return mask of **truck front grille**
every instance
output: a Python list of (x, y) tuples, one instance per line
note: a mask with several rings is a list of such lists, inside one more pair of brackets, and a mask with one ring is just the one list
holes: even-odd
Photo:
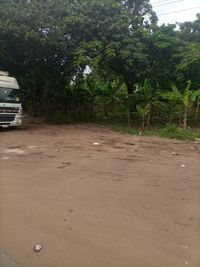
[(15, 115), (10, 115), (6, 114), (8, 115), (2, 114), (4, 115), (0, 114), (0, 122), (11, 122), (15, 120)]
[(10, 113), (8, 114), (12, 113), (16, 113), (14, 114), (19, 113), (19, 107), (0, 107), (0, 113), (6, 114)]

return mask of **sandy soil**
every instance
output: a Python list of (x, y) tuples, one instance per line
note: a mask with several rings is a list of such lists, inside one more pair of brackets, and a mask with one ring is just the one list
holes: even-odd
[[(60, 126), (35, 125), (30, 125), (25, 129), (14, 131), (0, 131), (0, 226), (0, 247), (12, 256), (25, 267), (182, 267), (186, 265), (193, 267), (200, 267), (200, 144), (166, 140), (157, 138), (137, 137), (113, 132), (105, 128), (86, 125)], [(40, 253), (35, 253), (32, 248), (38, 243), (44, 245)], [(94, 146), (92, 142), (99, 142), (99, 146)], [(173, 151), (179, 155), (173, 156)]]

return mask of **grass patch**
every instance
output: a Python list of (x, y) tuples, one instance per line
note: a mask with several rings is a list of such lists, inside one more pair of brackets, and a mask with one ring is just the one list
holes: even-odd
[(184, 129), (179, 127), (175, 124), (169, 124), (171, 125), (167, 125), (164, 129), (161, 130), (159, 135), (160, 137), (164, 137), (168, 138), (173, 139), (185, 140), (194, 141), (199, 138), (200, 138), (200, 131), (196, 131), (189, 129)]
[[(163, 138), (176, 139), (180, 140), (193, 141), (200, 139), (200, 130), (196, 130), (186, 129), (186, 130), (180, 127), (175, 124), (170, 124), (163, 128), (147, 129), (141, 134), (144, 136), (157, 136)], [(130, 127), (123, 125), (111, 125), (110, 128), (115, 131), (120, 132), (127, 133), (135, 135), (139, 135), (140, 131), (141, 130), (135, 129), (137, 128)]]

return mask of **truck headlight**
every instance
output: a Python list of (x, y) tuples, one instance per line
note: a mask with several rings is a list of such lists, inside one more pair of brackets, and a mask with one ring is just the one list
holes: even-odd
[(19, 114), (21, 114), (22, 116), (23, 112), (23, 108), (21, 107), (19, 110)]

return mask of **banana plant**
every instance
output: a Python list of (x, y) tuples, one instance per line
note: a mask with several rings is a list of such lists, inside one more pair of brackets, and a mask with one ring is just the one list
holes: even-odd
[(142, 130), (144, 130), (145, 126), (145, 120), (146, 118), (149, 114), (151, 110), (151, 108), (149, 104), (148, 104), (144, 106), (140, 105), (137, 105), (136, 107), (139, 114), (141, 115), (142, 119)]
[[(152, 117), (152, 115), (154, 107), (157, 105), (160, 95), (159, 91), (154, 89), (148, 79), (145, 79), (144, 84), (143, 86), (138, 88), (136, 94), (137, 95), (138, 95), (141, 100), (141, 102), (144, 104), (138, 106), (139, 110), (137, 109), (140, 114), (142, 114), (142, 112), (140, 108), (144, 109), (143, 112), (146, 113), (145, 118), (147, 115), (147, 125), (149, 128), (151, 123)], [(148, 109), (148, 113), (147, 111)]]
[(182, 94), (175, 85), (172, 85), (172, 91), (170, 92), (165, 93), (161, 96), (165, 99), (173, 102), (176, 104), (180, 105), (181, 108), (182, 106), (183, 114), (183, 128), (186, 129), (187, 127), (188, 113), (190, 109), (193, 105), (199, 93), (199, 89), (198, 91), (194, 91), (190, 90), (191, 86), (191, 81), (189, 81), (188, 80), (187, 85), (184, 90)]
[(200, 105), (200, 90), (197, 90), (195, 93), (196, 98), (195, 103), (195, 120), (197, 120), (199, 115)]
[(184, 109), (184, 113), (183, 126), (185, 130), (187, 127), (187, 121), (189, 108), (191, 107), (195, 100), (195, 96), (193, 92), (190, 89), (191, 85), (191, 81), (189, 81), (184, 91), (182, 99)]
[(120, 105), (123, 101), (127, 94), (127, 89), (125, 83), (122, 82), (118, 79), (116, 79), (115, 81), (102, 83), (101, 90), (101, 94), (104, 99), (105, 109), (107, 110), (107, 114), (108, 113), (114, 114), (115, 109), (116, 111), (116, 106)]

